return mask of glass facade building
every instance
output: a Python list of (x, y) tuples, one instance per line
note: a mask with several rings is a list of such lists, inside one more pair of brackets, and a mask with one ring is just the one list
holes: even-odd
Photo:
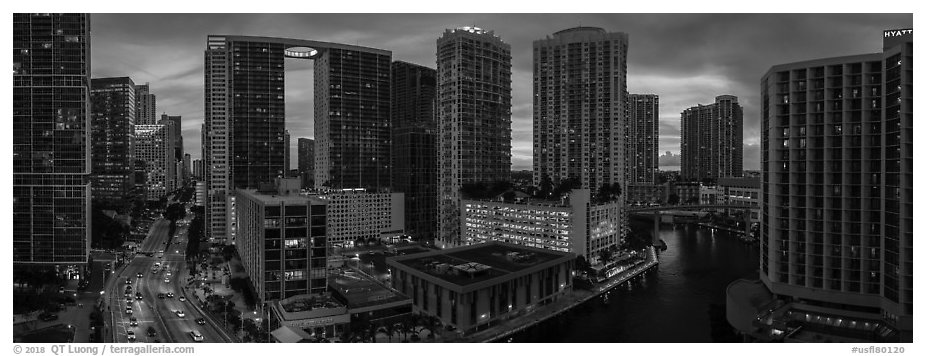
[(91, 80), (91, 111), (92, 177), (91, 175), (93, 199), (118, 203), (123, 203), (132, 197), (135, 188), (134, 171), (135, 154), (134, 149), (134, 132), (136, 108), (135, 97), (135, 85), (129, 77), (119, 77), (117, 78), (95, 78)]
[(13, 110), (12, 125), (13, 157), (12, 161), (13, 179), (13, 234), (12, 243), (14, 264), (82, 265), (87, 263), (90, 243), (89, 207), (91, 198), (89, 176), (91, 172), (90, 67), (90, 16), (86, 14), (18, 14), (13, 14)]

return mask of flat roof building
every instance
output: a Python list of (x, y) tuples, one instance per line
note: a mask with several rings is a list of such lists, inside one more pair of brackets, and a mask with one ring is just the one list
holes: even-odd
[(715, 180), (722, 177), (741, 177), (743, 162), (743, 112), (736, 96), (730, 95), (723, 95), (715, 97), (715, 103), (706, 105), (700, 105), (684, 110), (681, 114), (681, 139), (680, 143), (681, 159), (681, 178), (700, 181), (706, 179)]
[(327, 234), (329, 244), (351, 244), (356, 240), (370, 241), (397, 237), (405, 234), (404, 193), (385, 193), (369, 192), (363, 189), (343, 189), (311, 194), (311, 195), (327, 202), (328, 229)]
[(135, 135), (134, 131), (136, 110), (135, 105), (135, 86), (130, 77), (117, 77), (113, 78), (91, 78), (91, 101), (92, 123), (91, 138), (93, 199), (119, 204), (129, 201), (135, 188), (134, 174), (135, 154)]
[(488, 242), (481, 244), (387, 258), (386, 263), (390, 266), (394, 288), (412, 298), (414, 309), (438, 317), (446, 324), (452, 325), (465, 332), (470, 332), (490, 327), (501, 321), (529, 311), (538, 306), (552, 302), (568, 293), (572, 288), (575, 254), (497, 242)]

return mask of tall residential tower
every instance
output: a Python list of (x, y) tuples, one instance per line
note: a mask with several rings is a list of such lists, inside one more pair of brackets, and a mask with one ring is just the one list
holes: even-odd
[(645, 183), (650, 184), (655, 183), (655, 174), (659, 167), (658, 159), (659, 143), (659, 96), (654, 94), (630, 94), (628, 101), (629, 118), (626, 126), (628, 140), (627, 157), (628, 183)]
[(438, 153), (439, 171), (438, 175), (439, 223), (438, 245), (444, 247), (465, 244), (461, 239), (460, 228), (460, 189), (466, 184), (510, 180), (511, 151), (511, 46), (503, 42), (494, 32), (474, 27), (447, 29), (437, 41), (437, 97)]
[(91, 130), (92, 182), (93, 200), (117, 204), (123, 204), (130, 201), (135, 187), (134, 173), (135, 155), (134, 149), (135, 139), (134, 131), (136, 110), (135, 95), (135, 86), (130, 77), (118, 77), (116, 78), (95, 78), (91, 80)]
[(742, 176), (743, 156), (743, 112), (736, 96), (728, 95), (722, 95), (715, 98), (715, 104), (700, 105), (687, 109), (681, 113), (681, 139), (680, 143), (681, 159), (681, 178), (701, 181), (707, 179), (715, 181), (719, 178)]

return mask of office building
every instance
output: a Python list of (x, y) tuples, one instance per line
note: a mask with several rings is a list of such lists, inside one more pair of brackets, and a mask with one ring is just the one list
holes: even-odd
[(185, 153), (183, 159), (183, 181), (185, 182), (190, 180), (191, 179), (191, 175), (192, 165), (191, 155), (187, 153)]
[(404, 193), (368, 192), (361, 188), (356, 189), (330, 190), (313, 196), (326, 201), (328, 205), (328, 217), (327, 234), (329, 243), (333, 245), (352, 246), (356, 240), (367, 241), (375, 241), (379, 240), (390, 241), (401, 236), (405, 235), (404, 198)]
[[(913, 42), (911, 29), (883, 31), (883, 52), (803, 61), (772, 66), (761, 79), (762, 159), (761, 163), (762, 221), (760, 248), (760, 284), (776, 299), (773, 305), (757, 316), (755, 311), (742, 313), (742, 323), (730, 321), (742, 331), (759, 339), (782, 337), (799, 340), (810, 334), (821, 335), (820, 340), (913, 341)], [(743, 283), (731, 285), (728, 300), (741, 289)]]
[(313, 139), (305, 138), (299, 138), (297, 143), (298, 157), (297, 156), (298, 170), (299, 174), (302, 180), (302, 187), (307, 189), (308, 188), (314, 188), (314, 152), (315, 142)]
[(437, 94), (438, 156), (439, 168), (438, 179), (439, 223), (438, 247), (460, 245), (460, 190), (464, 185), (482, 182), (505, 181), (510, 180), (511, 152), (511, 47), (492, 32), (474, 27), (447, 29), (437, 41)]
[(13, 16), (13, 78), (12, 153), (12, 212), (12, 252), (14, 267), (31, 266), (60, 266), (70, 279), (81, 276), (88, 259), (91, 238), (90, 227), (91, 171), (90, 58), (90, 16), (86, 14), (17, 14)]
[[(761, 215), (760, 212), (760, 203), (761, 187), (759, 178), (745, 177), (741, 178), (720, 178), (717, 183), (717, 187), (720, 191), (722, 198), (721, 204), (743, 206), (748, 213), (749, 221), (756, 222), (760, 222)], [(740, 209), (728, 209), (726, 214), (730, 214), (734, 211)]]
[(92, 196), (94, 201), (123, 204), (131, 200), (135, 186), (133, 170), (135, 162), (134, 149), (134, 130), (136, 109), (135, 98), (135, 85), (129, 77), (118, 77), (116, 78), (92, 78), (90, 98), (91, 104), (91, 118)]
[(569, 178), (579, 179), (584, 187), (596, 192), (603, 185), (624, 184), (625, 156), (627, 142), (625, 135), (627, 95), (626, 84), (628, 37), (626, 33), (609, 33), (598, 27), (576, 27), (557, 32), (533, 43), (534, 83), (533, 124), (534, 146), (533, 181), (539, 186), (545, 175), (555, 184)]
[(716, 97), (714, 104), (700, 105), (687, 109), (681, 113), (681, 178), (700, 181), (707, 180), (715, 182), (720, 177), (742, 177), (743, 125), (743, 113), (742, 108), (738, 103), (737, 97), (730, 95), (723, 95)]
[(135, 134), (136, 138), (135, 153), (137, 160), (143, 161), (145, 165), (144, 171), (146, 176), (145, 185), (147, 189), (146, 196), (148, 201), (156, 201), (175, 189), (175, 181), (171, 178), (176, 166), (173, 159), (174, 154), (171, 148), (169, 130), (168, 125), (158, 124), (154, 125), (135, 125)]
[(205, 206), (206, 186), (204, 181), (197, 181), (195, 184), (195, 206)]
[(438, 318), (446, 325), (451, 325), (466, 333), (492, 326), (541, 305), (553, 302), (568, 294), (572, 289), (575, 254), (494, 242), (474, 245), (386, 258), (386, 262), (390, 267), (394, 289), (412, 298), (415, 309)]
[(437, 231), (437, 132), (434, 109), (436, 92), (436, 70), (405, 62), (397, 61), (392, 63), (392, 90), (393, 94), (392, 115), (393, 191), (405, 193), (405, 204), (406, 232), (415, 239), (433, 240)]
[(389, 68), (392, 52), (370, 48), (307, 40), (261, 37), (209, 35), (207, 39), (205, 78), (205, 125), (204, 156), (207, 173), (207, 235), (217, 243), (234, 240), (235, 227), (234, 188), (255, 188), (284, 175), (284, 133), (285, 127), (284, 58), (314, 59), (315, 130), (319, 154), (316, 158), (315, 186), (383, 188), (389, 188), (389, 104)]
[(275, 183), (266, 183), (259, 189), (236, 189), (238, 228), (235, 244), (243, 266), (250, 279), (257, 294), (258, 304), (305, 294), (320, 294), (326, 292), (327, 285), (326, 201), (299, 195), (299, 185), (297, 180), (278, 178)]
[(634, 183), (641, 184), (651, 184), (656, 183), (655, 176), (659, 166), (659, 96), (654, 94), (630, 94), (628, 100), (628, 109), (629, 113), (626, 127), (627, 131), (627, 164), (628, 184)]
[(598, 202), (592, 200), (590, 189), (577, 189), (571, 191), (567, 198), (554, 200), (527, 198), (507, 202), (501, 199), (491, 200), (463, 200), (463, 231), (464, 241), (475, 243), (496, 241), (562, 252), (569, 252), (579, 256), (585, 256), (587, 260), (597, 257), (600, 251), (621, 243), (621, 210), (618, 201)]
[(136, 110), (136, 124), (143, 125), (149, 125), (158, 124), (158, 118), (156, 114), (156, 95), (151, 93), (149, 83), (135, 86)]
[(290, 172), (290, 154), (291, 150), (290, 141), (290, 135), (288, 130), (284, 130), (284, 171), (284, 175), (288, 175)]
[(203, 171), (203, 160), (201, 159), (196, 159), (192, 160), (192, 174), (193, 178), (198, 180), (202, 180), (204, 176)]

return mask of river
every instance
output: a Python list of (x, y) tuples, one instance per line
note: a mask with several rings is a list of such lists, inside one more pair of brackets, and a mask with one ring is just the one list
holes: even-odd
[(689, 224), (673, 227), (665, 223), (660, 230), (660, 238), (666, 242), (668, 249), (659, 253), (660, 265), (628, 286), (621, 286), (611, 290), (606, 298), (599, 297), (558, 316), (514, 335), (511, 342), (735, 342), (739, 340), (725, 320), (725, 288), (731, 282), (739, 278), (758, 278), (758, 248), (747, 245), (724, 232), (715, 232)]

